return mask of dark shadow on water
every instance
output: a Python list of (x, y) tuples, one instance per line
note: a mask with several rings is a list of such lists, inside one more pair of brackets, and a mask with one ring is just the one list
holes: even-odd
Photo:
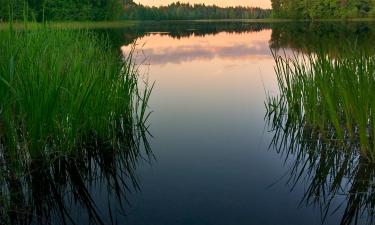
[(193, 36), (198, 36), (215, 35), (221, 32), (233, 33), (256, 32), (272, 28), (272, 23), (257, 23), (235, 22), (186, 22), (180, 21), (170, 22), (164, 21), (166, 22), (146, 22), (120, 29), (97, 29), (96, 32), (107, 35), (113, 44), (113, 46), (117, 47), (134, 43), (138, 39), (153, 33), (158, 33), (162, 35), (166, 35), (176, 39), (187, 38)]
[[(93, 135), (77, 149), (77, 153), (66, 155), (55, 154), (52, 160), (36, 159), (31, 160), (26, 171), (20, 170), (18, 164), (24, 162), (12, 161), (1, 151), (1, 173), (0, 185), (1, 189), (0, 198), (0, 223), (16, 225), (41, 224), (117, 224), (119, 217), (124, 216), (129, 205), (128, 196), (131, 192), (139, 191), (138, 179), (136, 173), (137, 165), (140, 161), (151, 162), (154, 158), (147, 140), (147, 130), (138, 128), (124, 129), (118, 132), (116, 147), (108, 140), (99, 140)], [(103, 190), (104, 198), (98, 198), (98, 193)], [(105, 204), (100, 201), (104, 200)]]
[(111, 41), (116, 48), (133, 43), (138, 39), (153, 33), (158, 33), (162, 35), (166, 35), (177, 39), (198, 36), (215, 35), (222, 32), (229, 33), (238, 33), (257, 32), (272, 29), (272, 35), (269, 44), (270, 48), (275, 49), (283, 49), (287, 48), (302, 52), (309, 53), (314, 52), (318, 49), (324, 49), (329, 52), (334, 53), (342, 46), (355, 45), (359, 48), (366, 49), (372, 49), (373, 41), (375, 38), (375, 22), (296, 22), (274, 23), (259, 23), (237, 22), (188, 22), (184, 21), (166, 22), (146, 22), (120, 29), (99, 29), (94, 31), (108, 36)]
[[(324, 133), (313, 129), (293, 114), (288, 114), (287, 106), (287, 102), (280, 101), (276, 107), (269, 107), (265, 118), (267, 126), (274, 135), (270, 145), (270, 149), (275, 149), (282, 157), (288, 166), (287, 185), (293, 190), (298, 185), (305, 185), (305, 191), (303, 197), (300, 202), (300, 207), (314, 207), (320, 209), (322, 225), (328, 216), (339, 214), (341, 219), (340, 225), (359, 224), (375, 224), (375, 164), (370, 162), (367, 158), (362, 156), (358, 150), (358, 143), (351, 143), (347, 146), (341, 146), (334, 138), (333, 130)], [(265, 104), (275, 104), (269, 98)]]
[(271, 39), (269, 42), (270, 48), (275, 49), (291, 49), (295, 51), (306, 53), (313, 53), (319, 50), (323, 50), (332, 54), (336, 54), (345, 47), (349, 45), (356, 48), (374, 52), (372, 48), (375, 36), (375, 22), (313, 22), (309, 23), (305, 22), (300, 22), (298, 23), (284, 23), (272, 25), (272, 34)]

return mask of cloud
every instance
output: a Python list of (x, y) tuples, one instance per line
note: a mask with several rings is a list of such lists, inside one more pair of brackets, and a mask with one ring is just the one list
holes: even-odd
[[(143, 54), (138, 54), (137, 58), (137, 62), (144, 61), (148, 62), (152, 64), (165, 64), (169, 63), (176, 64), (187, 62), (195, 60), (210, 60), (216, 58), (235, 60), (247, 59), (256, 57), (257, 58), (267, 58), (271, 57), (269, 47), (267, 42), (259, 41), (255, 42), (253, 41), (250, 45), (239, 43), (228, 46), (194, 44), (186, 45), (181, 45), (174, 47), (167, 47), (165, 46), (156, 48), (147, 48), (147, 44), (142, 50)], [(126, 54), (126, 48), (127, 47), (123, 48), (124, 54)]]

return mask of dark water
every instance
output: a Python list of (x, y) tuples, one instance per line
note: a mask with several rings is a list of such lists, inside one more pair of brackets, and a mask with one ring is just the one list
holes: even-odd
[[(375, 198), (372, 191), (374, 186), (372, 167), (362, 169), (360, 188), (353, 189), (356, 171), (347, 172), (339, 182), (334, 179), (335, 164), (328, 164), (322, 169), (308, 166), (321, 163), (320, 159), (307, 161), (309, 154), (296, 151), (281, 151), (272, 141), (275, 135), (267, 120), (265, 104), (267, 94), (278, 95), (272, 51), (301, 52), (327, 51), (332, 54), (344, 45), (371, 50), (375, 43), (375, 23), (316, 23), (312, 24), (298, 23), (255, 24), (239, 23), (161, 23), (142, 24), (131, 28), (97, 31), (107, 33), (113, 44), (127, 54), (130, 50), (133, 42), (137, 42), (135, 56), (140, 70), (150, 82), (156, 82), (148, 105), (152, 113), (149, 119), (151, 137), (147, 137), (152, 153), (145, 154), (146, 160), (139, 157), (125, 156), (118, 164), (115, 157), (102, 155), (86, 159), (95, 162), (94, 167), (88, 166), (84, 176), (65, 193), (65, 208), (76, 224), (89, 224), (89, 220), (95, 221), (96, 212), (104, 224), (155, 225), (229, 225), (268, 224), (272, 225), (329, 224), (372, 224)], [(77, 200), (83, 192), (90, 196), (77, 206)], [(59, 213), (52, 213), (54, 223), (62, 222)], [(112, 173), (127, 165), (132, 165), (119, 175)], [(333, 191), (330, 184), (338, 182), (340, 187)], [(361, 200), (351, 198), (358, 195), (357, 191), (363, 194)], [(109, 157), (111, 166), (115, 160), (116, 167), (105, 165)], [(81, 173), (73, 170), (69, 176)], [(71, 196), (77, 188), (76, 197)], [(98, 179), (92, 179), (93, 172)], [(88, 190), (81, 190), (83, 185)]]
[[(157, 82), (151, 99), (150, 108), (154, 111), (150, 121), (153, 138), (150, 143), (158, 161), (151, 166), (142, 168), (139, 172), (141, 177), (142, 191), (132, 196), (132, 206), (124, 221), (129, 224), (314, 224), (335, 224), (346, 223), (371, 224), (367, 210), (373, 211), (373, 205), (358, 201), (348, 200), (352, 180), (343, 177), (341, 189), (334, 191), (330, 185), (337, 176), (325, 172), (339, 170), (333, 164), (324, 169), (306, 169), (305, 160), (301, 160), (297, 153), (287, 156), (288, 152), (278, 153), (277, 146), (269, 145), (276, 132), (269, 132), (264, 104), (267, 93), (275, 96), (278, 92), (275, 74), (273, 70), (274, 62), (271, 51), (280, 50), (302, 52), (326, 51), (333, 54), (343, 46), (351, 46), (370, 50), (375, 42), (373, 25), (364, 23), (328, 23), (320, 24), (288, 23), (286, 24), (167, 24), (160, 26), (146, 26), (139, 30), (137, 42), (142, 50), (137, 56), (138, 61), (149, 63), (149, 80)], [(371, 194), (365, 197), (366, 201), (373, 202), (375, 198)], [(355, 210), (363, 215), (356, 220), (348, 217), (355, 217)], [(125, 44), (121, 49), (126, 53), (129, 48)], [(367, 180), (372, 180), (373, 174), (368, 172)], [(324, 162), (316, 158), (311, 164)], [(374, 184), (369, 182), (370, 194)], [(348, 172), (347, 176), (354, 176)]]

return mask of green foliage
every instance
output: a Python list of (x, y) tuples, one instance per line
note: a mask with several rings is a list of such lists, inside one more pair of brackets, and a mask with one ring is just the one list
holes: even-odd
[(312, 131), (309, 133), (317, 133), (319, 137), (329, 140), (330, 144), (349, 151), (357, 151), (364, 157), (371, 161), (375, 161), (375, 144), (374, 140), (375, 134), (375, 101), (371, 96), (375, 95), (375, 56), (367, 52), (355, 50), (343, 50), (336, 55), (332, 55), (320, 52), (306, 55), (293, 54), (292, 56), (278, 56), (275, 52), (276, 70), (280, 92), (279, 98), (269, 98), (268, 105), (268, 112), (281, 114), (275, 118), (282, 117), (290, 127), (296, 124)]
[(224, 8), (216, 6), (207, 6), (203, 4), (197, 4), (193, 5), (189, 4), (184, 4), (179, 2), (171, 4), (167, 6), (155, 7), (150, 7), (136, 4), (131, 1), (125, 5), (124, 19), (141, 20), (182, 20), (205, 19), (252, 19), (267, 18), (271, 16), (271, 10), (258, 8), (242, 7), (232, 7)]
[(8, 20), (10, 17), (17, 18), (23, 18), (23, 9), (25, 5), (23, 0), (0, 0), (0, 22)]
[(120, 18), (135, 20), (179, 20), (183, 19), (187, 20), (192, 19), (250, 19), (269, 18), (271, 15), (271, 10), (258, 8), (246, 7), (234, 7), (224, 8), (216, 6), (207, 6), (203, 4), (194, 4), (196, 5), (184, 4), (179, 2), (171, 4), (167, 6), (155, 7), (150, 7), (136, 4), (131, 0), (87, 0), (83, 1), (79, 0), (0, 0), (0, 5), (5, 7), (0, 7), (0, 21), (5, 21), (11, 18), (15, 20), (21, 20), (25, 19), (39, 21), (55, 21), (78, 20), (89, 21), (112, 20)]
[(43, 28), (30, 31), (12, 31), (0, 33), (0, 61), (5, 63), (0, 64), (0, 134), (2, 145), (6, 149), (6, 153), (18, 157), (26, 154), (28, 159), (46, 155), (55, 152), (70, 152), (74, 150), (88, 138), (96, 137), (116, 145), (116, 135), (118, 131), (126, 126), (133, 126), (134, 105), (139, 103), (137, 84), (137, 73), (132, 64), (130, 56), (123, 64), (120, 59), (109, 47), (106, 41), (100, 40), (93, 35), (83, 32)]
[(43, 19), (49, 21), (56, 20), (54, 21), (77, 20), (112, 20), (120, 17), (122, 10), (122, 0), (87, 0), (83, 1), (77, 0), (0, 0), (0, 21), (8, 20), (11, 14), (14, 20), (23, 20), (25, 17), (30, 20), (42, 21)]
[[(314, 111), (319, 112), (320, 107), (319, 96), (324, 95), (318, 92), (322, 89), (313, 90), (317, 87), (321, 87), (321, 84), (308, 84), (309, 78), (301, 77), (292, 78), (288, 75), (280, 77), (281, 86), (294, 91), (287, 93), (282, 93), (277, 97), (269, 97), (266, 102), (268, 111), (265, 117), (268, 127), (273, 134), (270, 147), (275, 149), (290, 165), (288, 182), (292, 189), (299, 183), (306, 187), (300, 203), (316, 207), (321, 209), (321, 223), (325, 225), (330, 215), (335, 215), (335, 218), (341, 218), (340, 225), (353, 225), (360, 220), (367, 224), (373, 224), (375, 213), (375, 195), (373, 182), (375, 174), (375, 164), (364, 154), (358, 151), (358, 140), (347, 141), (344, 145), (337, 139), (333, 129), (327, 130), (317, 129), (305, 120), (300, 119), (304, 112), (299, 110), (300, 103), (287, 102), (295, 96), (297, 101), (302, 96), (298, 93), (309, 93), (304, 102), (311, 101), (316, 103), (318, 109), (312, 108), (306, 111), (306, 115)], [(347, 200), (339, 205), (331, 204), (343, 196)], [(347, 83), (358, 83), (350, 78)], [(300, 78), (305, 84), (295, 82)], [(287, 69), (282, 71), (286, 74), (291, 70)], [(281, 60), (288, 60), (284, 54)], [(275, 58), (280, 66), (280, 58)], [(306, 91), (298, 87), (307, 87)], [(283, 85), (287, 83), (291, 85), (288, 87)], [(338, 79), (337, 84), (343, 80)]]
[(375, 8), (375, 0), (272, 0), (273, 16), (277, 18), (307, 19), (322, 19), (341, 18), (345, 19), (350, 18), (360, 18), (373, 17)]
[(142, 90), (138, 89), (138, 72), (132, 60), (132, 54), (125, 57), (114, 52), (108, 40), (87, 31), (82, 31), (53, 28), (34, 24), (31, 29), (26, 28), (19, 30), (10, 29), (0, 32), (0, 125), (0, 223), (12, 225), (31, 224), (77, 224), (81, 220), (72, 217), (78, 214), (71, 208), (86, 210), (88, 224), (114, 224), (112, 218), (116, 217), (114, 212), (124, 214), (122, 208), (108, 209), (112, 221), (108, 221), (96, 205), (93, 195), (90, 191), (100, 179), (101, 184), (107, 184), (108, 196), (115, 197), (121, 205), (126, 200), (125, 195), (129, 187), (137, 188), (137, 177), (135, 176), (136, 162), (146, 156), (151, 158), (149, 146), (146, 139), (148, 135), (145, 123), (149, 115), (146, 107), (151, 91), (146, 85)]

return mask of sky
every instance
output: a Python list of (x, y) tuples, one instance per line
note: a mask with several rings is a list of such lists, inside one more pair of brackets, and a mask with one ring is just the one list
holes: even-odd
[[(271, 8), (271, 1), (269, 0), (178, 0), (181, 2), (184, 2), (192, 4), (199, 3), (204, 3), (207, 5), (211, 5), (215, 4), (216, 5), (225, 7), (230, 6), (250, 6), (266, 8)], [(174, 2), (179, 1), (177, 0), (136, 0), (134, 1), (145, 5), (154, 6), (167, 5)]]

